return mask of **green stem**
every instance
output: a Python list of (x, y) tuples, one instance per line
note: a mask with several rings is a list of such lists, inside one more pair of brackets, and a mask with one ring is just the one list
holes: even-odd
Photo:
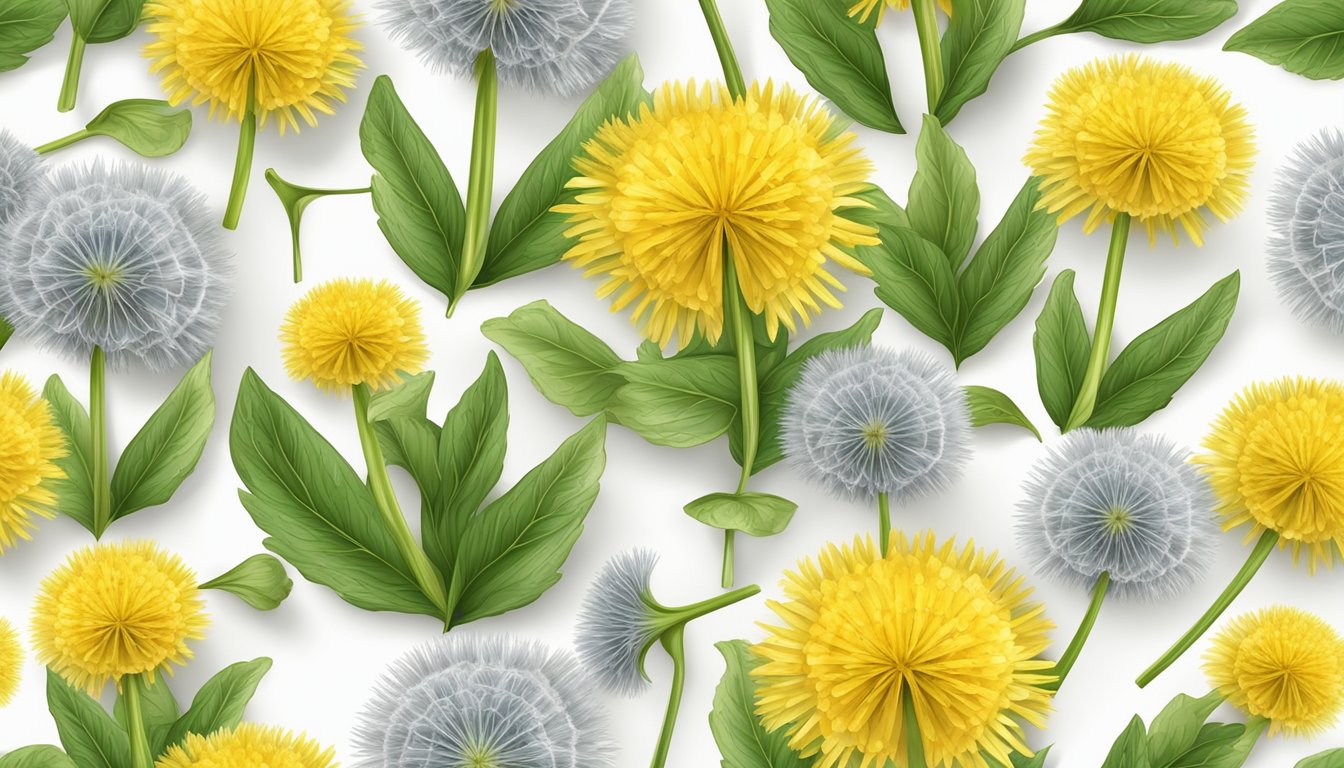
[(71, 46), (69, 52), (64, 76), (58, 100), (58, 111), (63, 113), (71, 111), (75, 106), (86, 46), (86, 42), (77, 31), (73, 31)]
[(411, 531), (393, 489), (383, 454), (368, 416), (371, 393), (367, 383), (353, 386), (353, 396), (358, 430), (368, 473), (369, 485), (386, 528), (393, 538), (399, 551), (408, 564), (420, 588), (442, 613), (446, 624), (450, 626), (452, 617), (448, 615), (447, 600), (442, 579)]
[(132, 768), (153, 768), (154, 762), (148, 743), (141, 704), (141, 698), (143, 679), (140, 674), (123, 677), (121, 695), (124, 699), (127, 719), (127, 733), (129, 737), (132, 762)]
[(714, 43), (725, 77), (730, 94), (737, 100), (746, 96), (746, 85), (739, 62), (715, 0), (700, 0), (700, 5)]
[(1145, 687), (1183, 655), (1213, 624), (1245, 588), (1273, 550), (1279, 539), (1278, 534), (1267, 529), (1254, 546), (1245, 563), (1229, 584), (1210, 607), (1179, 640), (1136, 680), (1140, 688)]
[(92, 444), (91, 469), (93, 516), (93, 534), (99, 539), (111, 523), (111, 498), (107, 432), (106, 397), (106, 371), (105, 354), (101, 346), (94, 346), (91, 354), (90, 369), (89, 408)]
[(86, 129), (82, 129), (69, 135), (52, 141), (35, 148), (35, 152), (40, 155), (45, 155), (67, 147), (94, 135)]
[(735, 554), (735, 538), (736, 530), (727, 527), (724, 531), (724, 542), (721, 571), (721, 584), (726, 588), (731, 586), (735, 580), (734, 568)]
[(232, 230), (237, 229), (250, 180), (257, 133), (257, 122), (255, 86), (251, 85), (249, 89), (248, 102), (240, 123), (239, 141), (233, 178), (223, 223), (224, 228)]
[(1101, 296), (1088, 365), (1064, 432), (1083, 426), (1093, 414), (1100, 382), (1108, 364), (1111, 339), (1125, 253), (1131, 222), (1129, 214), (1119, 212), (1114, 221), (1107, 259)]
[(651, 768), (663, 768), (666, 764), (684, 690), (685, 676), (684, 623), (670, 629), (662, 635), (660, 642), (673, 661), (673, 678), (669, 695), (669, 701), (659, 738), (651, 764)]
[(1026, 36), (1018, 40), (1010, 50), (1009, 54), (1016, 52), (1028, 46), (1057, 35), (1062, 34), (1065, 30), (1059, 25), (1055, 25), (1041, 30)]
[(1074, 666), (1094, 627), (1110, 583), (1109, 572), (1102, 572), (1092, 590), (1090, 603), (1084, 616), (1071, 641), (1052, 670), (1056, 679), (1043, 685), (1046, 690), (1057, 691)]
[(476, 62), (477, 95), (466, 208), (466, 225), (455, 294), (451, 299), (447, 311), (447, 316), (451, 317), (458, 302), (472, 286), (483, 266), (487, 244), (493, 191), (498, 103), (498, 79), (496, 62), (492, 50), (487, 48), (479, 56)]
[(927, 768), (927, 762), (925, 757), (923, 739), (919, 726), (908, 679), (902, 687), (903, 709), (907, 750), (907, 768)]
[(878, 497), (879, 521), (879, 540), (881, 549), (881, 553), (884, 558), (889, 551), (890, 544), (891, 524), (889, 495), (885, 492), (879, 492)]
[[(725, 294), (724, 304), (727, 321), (730, 325), (739, 370), (740, 414), (742, 441), (741, 471), (736, 493), (741, 494), (746, 490), (759, 449), (760, 417), (759, 390), (753, 317), (743, 298), (730, 248), (725, 238), (723, 246), (725, 278), (724, 288)], [(726, 588), (733, 585), (733, 531), (726, 531), (722, 586)]]
[(929, 114), (935, 114), (944, 86), (944, 75), (936, 6), (935, 0), (912, 0), (911, 5), (913, 12), (923, 61)]
[(671, 608), (653, 603), (654, 614), (661, 616), (659, 626), (670, 627), (680, 624), (684, 624), (757, 595), (761, 592), (758, 585), (749, 585), (699, 602), (684, 606)]
[(292, 246), (293, 279), (296, 284), (302, 281), (302, 262), (300, 238), (302, 216), (307, 207), (316, 200), (328, 196), (353, 195), (371, 193), (371, 187), (340, 189), (330, 189), (306, 187), (290, 183), (284, 179), (272, 168), (268, 168), (265, 173), (265, 179), (279, 198), (285, 211), (290, 226)]

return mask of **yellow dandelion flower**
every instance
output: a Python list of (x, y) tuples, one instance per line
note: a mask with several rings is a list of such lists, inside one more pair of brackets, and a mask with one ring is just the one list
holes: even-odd
[(745, 98), (733, 100), (725, 86), (667, 83), (632, 118), (605, 123), (574, 164), (580, 175), (568, 183), (579, 191), (575, 203), (555, 207), (575, 223), (566, 234), (580, 239), (563, 257), (588, 275), (606, 277), (597, 295), (613, 298), (613, 312), (634, 304), (633, 316), (648, 338), (665, 345), (675, 336), (684, 347), (697, 330), (713, 343), (720, 337), (724, 321), (725, 245), (745, 303), (753, 313), (763, 314), (771, 339), (781, 324), (793, 331), (795, 314), (806, 324), (822, 305), (840, 306), (833, 292), (844, 288), (827, 270), (828, 261), (866, 275), (870, 271), (844, 249), (878, 243), (873, 229), (845, 218), (841, 209), (865, 204), (851, 196), (864, 188), (872, 166), (853, 144), (854, 134), (834, 131), (834, 118), (825, 109), (786, 86), (753, 84)]
[[(860, 23), (867, 23), (873, 12), (876, 11), (878, 15), (878, 23), (880, 24), (888, 8), (903, 11), (909, 9), (911, 0), (857, 0), (850, 8), (848, 13), (849, 17), (857, 17)], [(939, 7), (950, 16), (952, 12), (952, 0), (938, 0)]]
[(1203, 466), (1217, 496), (1225, 530), (1248, 524), (1247, 541), (1270, 529), (1279, 535), (1279, 547), (1291, 547), (1296, 560), (1305, 553), (1312, 573), (1320, 563), (1332, 564), (1336, 552), (1344, 543), (1344, 386), (1337, 382), (1285, 377), (1275, 382), (1256, 384), (1246, 389), (1220, 416), (1203, 444), (1208, 452), (1195, 458)]
[(200, 639), (207, 622), (195, 576), (177, 556), (167, 553), (150, 541), (95, 545), (78, 551), (43, 581), (34, 611), (33, 636), (39, 660), (73, 684), (96, 695), (109, 680), (118, 681), (126, 675), (143, 674), (151, 678), (159, 670), (171, 673), (170, 664), (181, 665), (193, 655), (186, 641)]
[(36, 516), (52, 518), (57, 499), (51, 488), (51, 481), (65, 476), (55, 461), (67, 455), (65, 437), (55, 423), (49, 404), (42, 400), (23, 378), (9, 371), (0, 376), (0, 556), (23, 540), (30, 540)]
[(1042, 181), (1040, 206), (1058, 215), (1061, 222), (1085, 212), (1084, 230), (1089, 233), (1121, 212), (1146, 225), (1151, 242), (1161, 230), (1176, 238), (1178, 225), (1197, 246), (1203, 244), (1204, 210), (1224, 221), (1237, 214), (1249, 192), (1248, 181), (1255, 153), (1253, 132), (1242, 107), (1231, 103), (1229, 95), (1214, 79), (1197, 75), (1186, 67), (1131, 55), (1099, 60), (1065, 73), (1051, 89), (1048, 112), (1024, 161)]
[(0, 618), (0, 708), (8, 705), (17, 691), (19, 685), (21, 668), (23, 660), (22, 648), (17, 634), (12, 625), (6, 620)]
[(254, 768), (261, 765), (270, 768), (335, 768), (334, 749), (322, 746), (305, 735), (298, 735), (283, 729), (244, 722), (235, 729), (218, 731), (208, 736), (189, 734), (181, 744), (172, 747), (156, 764), (156, 768)]
[(287, 369), (294, 379), (311, 379), (322, 389), (344, 391), (355, 385), (365, 384), (376, 391), (401, 381), (401, 373), (418, 373), (429, 356), (418, 303), (390, 282), (365, 279), (336, 279), (315, 287), (290, 308), (281, 332)]
[(952, 540), (938, 546), (931, 531), (910, 541), (900, 535), (883, 558), (871, 540), (856, 540), (853, 547), (828, 546), (815, 561), (808, 559), (783, 580), (787, 601), (769, 603), (784, 626), (764, 626), (770, 636), (752, 649), (765, 662), (757, 667), (757, 712), (770, 730), (788, 729), (791, 746), (807, 757), (818, 755), (817, 768), (878, 768), (905, 765), (907, 749), (903, 698), (909, 690), (929, 765), (986, 768), (986, 755), (1008, 765), (1010, 751), (1029, 755), (1020, 720), (1041, 727), (1050, 706), (1050, 694), (1042, 686), (1054, 679), (1048, 672), (1053, 664), (1040, 658), (1052, 627), (1021, 578), (996, 555), (976, 549), (972, 543), (959, 550)]
[(1268, 719), (1270, 733), (1313, 735), (1333, 726), (1344, 706), (1344, 639), (1328, 624), (1318, 617), (1295, 608), (1276, 606), (1237, 618), (1217, 636), (1205, 658), (1205, 670), (1214, 686), (1230, 703), (1251, 715)]

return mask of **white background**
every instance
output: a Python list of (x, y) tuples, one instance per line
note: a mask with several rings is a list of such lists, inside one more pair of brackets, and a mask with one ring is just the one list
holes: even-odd
[[(350, 402), (286, 379), (276, 337), (285, 309), (307, 288), (336, 275), (390, 277), (424, 301), (438, 381), (430, 411), (441, 415), (479, 372), (491, 344), (478, 333), (480, 323), (541, 297), (627, 354), (639, 340), (625, 316), (611, 316), (579, 273), (562, 266), (469, 294), (451, 321), (441, 319), (442, 298), (420, 284), (383, 242), (367, 197), (331, 198), (313, 205), (305, 222), (307, 284), (291, 285), (288, 234), (280, 206), (261, 176), (269, 165), (298, 182), (318, 186), (363, 186), (371, 173), (360, 155), (356, 131), (372, 76), (387, 72), (465, 190), (474, 91), (471, 83), (431, 73), (373, 23), (361, 31), (367, 66), (346, 108), (298, 136), (263, 134), (242, 227), (226, 239), (237, 255), (237, 288), (215, 353), (218, 424), (200, 467), (171, 503), (116, 523), (108, 538), (155, 537), (208, 578), (261, 550), (262, 537), (236, 499), (237, 480), (227, 451), (227, 426), (240, 374), (251, 365), (357, 465), (360, 461)], [(1246, 56), (1219, 51), (1229, 34), (1272, 6), (1272, 0), (1243, 0), (1239, 16), (1202, 40), (1148, 47), (1144, 51), (1218, 76), (1249, 111), (1261, 148), (1250, 202), (1239, 219), (1213, 228), (1203, 249), (1132, 239), (1119, 305), (1116, 340), (1123, 344), (1236, 268), (1244, 275), (1240, 305), (1226, 339), (1169, 408), (1142, 425), (1196, 448), (1212, 418), (1241, 387), (1256, 379), (1289, 374), (1344, 377), (1339, 337), (1300, 325), (1277, 300), (1264, 268), (1267, 198), (1277, 170), (1296, 142), (1340, 121), (1344, 84), (1309, 82)], [(296, 575), (295, 593), (278, 612), (259, 614), (224, 593), (209, 593), (211, 628), (171, 685), (185, 703), (203, 680), (225, 664), (264, 655), (276, 662), (249, 711), (250, 719), (308, 731), (351, 761), (348, 736), (368, 691), (388, 662), (439, 630), (431, 619), (361, 612)], [(690, 451), (653, 447), (622, 428), (611, 428), (601, 494), (558, 585), (526, 610), (461, 628), (462, 633), (509, 633), (569, 646), (574, 614), (591, 579), (606, 559), (629, 547), (651, 547), (662, 556), (654, 591), (669, 605), (716, 594), (721, 536), (684, 516), (681, 505), (706, 492), (732, 489), (737, 473), (722, 440)], [(1057, 743), (1052, 764), (1080, 768), (1098, 765), (1112, 741), (1134, 712), (1150, 719), (1174, 693), (1207, 691), (1196, 649), (1144, 692), (1131, 681), (1206, 607), (1242, 562), (1247, 549), (1236, 533), (1221, 536), (1219, 556), (1207, 579), (1189, 594), (1162, 606), (1107, 603), (1085, 654), (1058, 698), (1048, 732), (1031, 734), (1033, 744)], [(1021, 161), (1053, 78), (1072, 65), (1137, 46), (1081, 35), (1049, 40), (1014, 55), (999, 69), (988, 94), (967, 105), (950, 129), (977, 167), (982, 193), (982, 235), (992, 227), (1027, 176)], [(0, 124), (36, 145), (75, 130), (111, 100), (161, 94), (139, 53), (145, 36), (89, 48), (78, 109), (62, 116), (54, 108), (70, 34), (67, 28), (21, 70), (0, 75)], [(1020, 479), (1047, 448), (1006, 426), (977, 433), (976, 457), (963, 481), (947, 493), (895, 511), (897, 525), (975, 540), (1021, 565), (1012, 536)], [(774, 594), (782, 570), (831, 541), (875, 530), (874, 510), (835, 500), (795, 479), (782, 464), (760, 475), (753, 487), (797, 500), (801, 509), (784, 535), (739, 543), (739, 582), (756, 581)], [(737, 636), (757, 640), (767, 609), (756, 599), (693, 625), (688, 633), (689, 681), (670, 765), (703, 768), (719, 760), (705, 717), (723, 665), (712, 643)], [(636, 0), (637, 22), (632, 40), (652, 86), (665, 80), (719, 77), (718, 63), (695, 0)], [(579, 102), (506, 89), (501, 93), (496, 197), (499, 201), (534, 154), (561, 128)], [(511, 390), (511, 444), (502, 485), (515, 481), (583, 423), (537, 394), (516, 362), (503, 355)], [(1011, 394), (1043, 429), (1049, 423), (1036, 394), (1030, 333), (1046, 291), (1041, 287), (1024, 313), (962, 371), (962, 382), (995, 386)], [(90, 536), (67, 518), (44, 524), (37, 539), (0, 560), (0, 613), (24, 628), (39, 580)], [(1323, 570), (1314, 578), (1277, 552), (1234, 607), (1233, 614), (1281, 601), (1309, 609), (1344, 627), (1337, 574)], [(202, 108), (187, 149), (158, 163), (190, 176), (222, 214), (233, 162), (237, 125), (211, 121)], [(657, 650), (648, 666), (655, 683), (640, 699), (608, 701), (622, 768), (647, 764), (661, 720), (670, 668)], [(723, 0), (723, 13), (748, 77), (806, 84), (770, 36), (761, 0)], [(894, 12), (881, 30), (902, 122), (917, 129), (924, 91), (912, 19)], [(109, 377), (113, 446), (124, 445), (176, 378), (124, 371)], [(0, 713), (0, 751), (57, 737), (45, 708), (42, 670), (30, 660), (17, 701)], [(1070, 267), (1089, 317), (1096, 306), (1107, 236), (1083, 236), (1076, 221), (1063, 228), (1045, 280)], [(861, 140), (878, 167), (876, 181), (902, 203), (913, 169), (914, 138), (861, 130)], [(57, 371), (84, 400), (86, 363), (54, 357), (17, 338), (0, 354), (0, 365), (20, 370), (37, 383)], [(1281, 768), (1310, 753), (1344, 743), (1344, 727), (1310, 739), (1263, 741), (1248, 765)], [(1087, 602), (1083, 591), (1032, 578), (1066, 642)], [(820, 317), (818, 330), (845, 327), (877, 302), (867, 282), (850, 276), (846, 307)], [(882, 344), (946, 353), (888, 311), (875, 339)], [(1072, 11), (1073, 0), (1032, 0), (1023, 32), (1054, 24)], [(55, 157), (60, 163), (130, 154), (108, 140), (95, 140)]]

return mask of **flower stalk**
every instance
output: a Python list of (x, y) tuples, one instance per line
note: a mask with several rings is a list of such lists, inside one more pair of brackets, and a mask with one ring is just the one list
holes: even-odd
[(1073, 638), (1051, 671), (1056, 679), (1042, 685), (1046, 690), (1057, 691), (1076, 663), (1094, 627), (1110, 584), (1110, 572), (1103, 572), (1098, 578), (1091, 592), (1091, 598), (1086, 612)]
[(223, 223), (226, 229), (234, 230), (238, 226), (250, 180), (258, 126), (258, 119), (256, 107), (256, 97), (255, 74), (249, 86), (247, 104), (240, 123), (239, 141), (233, 178)]
[[(759, 390), (753, 318), (744, 300), (729, 245), (725, 238), (724, 246), (725, 262), (725, 318), (730, 325), (739, 369), (742, 445), (741, 470), (736, 494), (745, 493), (759, 448), (760, 419)], [(735, 530), (726, 529), (722, 574), (722, 587), (731, 587), (734, 581), (734, 550)]]
[(911, 5), (922, 56), (926, 87), (929, 114), (935, 114), (943, 91), (945, 78), (943, 66), (935, 0), (912, 0)]
[(90, 397), (89, 408), (92, 446), (91, 465), (93, 531), (96, 538), (100, 538), (110, 524), (112, 513), (107, 431), (106, 396), (106, 370), (105, 353), (101, 346), (94, 345), (90, 361)]
[(1118, 212), (1114, 220), (1103, 281), (1102, 292), (1089, 360), (1080, 389), (1065, 427), (1065, 432), (1081, 427), (1089, 420), (1094, 411), (1100, 383), (1109, 361), (1111, 341), (1122, 271), (1131, 222), (1129, 213)]
[(77, 30), (73, 30), (72, 39), (62, 84), (58, 100), (58, 111), (64, 113), (73, 110), (76, 102), (84, 57), (87, 43)]
[(309, 204), (323, 197), (366, 194), (371, 193), (371, 187), (334, 189), (306, 187), (290, 183), (284, 179), (272, 168), (268, 168), (265, 173), (266, 180), (279, 198), (286, 213), (291, 233), (293, 280), (295, 284), (302, 282), (303, 275), (300, 234), (302, 217)]
[(880, 492), (877, 496), (879, 515), (879, 541), (882, 555), (885, 557), (890, 547), (891, 522), (889, 494), (885, 492)]
[(927, 762), (924, 751), (923, 737), (919, 726), (909, 682), (907, 679), (902, 689), (903, 711), (907, 751), (907, 768), (927, 768)]
[(700, 5), (716, 49), (725, 77), (727, 85), (732, 96), (739, 99), (746, 95), (746, 84), (734, 49), (715, 0), (700, 0)]
[(129, 739), (132, 759), (131, 768), (153, 768), (154, 762), (148, 742), (141, 703), (142, 688), (144, 681), (142, 674), (128, 676), (122, 679), (121, 695), (125, 703), (127, 722), (127, 732)]
[(487, 47), (476, 60), (477, 94), (466, 208), (466, 224), (455, 294), (448, 305), (447, 316), (451, 317), (457, 304), (471, 287), (483, 266), (487, 244), (493, 191), (498, 102), (498, 70), (493, 51)]

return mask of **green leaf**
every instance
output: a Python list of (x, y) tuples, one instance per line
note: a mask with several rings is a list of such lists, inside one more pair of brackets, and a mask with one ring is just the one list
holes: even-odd
[(1233, 35), (1224, 46), (1224, 50), (1247, 53), (1268, 63), (1281, 66), (1290, 72), (1314, 79), (1344, 79), (1344, 6), (1334, 0), (1285, 0)]
[(541, 394), (552, 402), (567, 408), (577, 416), (589, 416), (602, 412), (624, 380), (610, 371), (623, 361), (612, 349), (595, 336), (563, 316), (543, 299), (521, 307), (507, 317), (488, 320), (481, 326), (483, 334), (518, 359)]
[(269, 555), (259, 554), (249, 558), (225, 573), (200, 585), (200, 589), (216, 589), (233, 594), (255, 609), (266, 611), (273, 610), (281, 605), (291, 592), (293, 583), (280, 561)]
[(1021, 427), (1031, 432), (1040, 442), (1042, 438), (1038, 430), (1015, 403), (1006, 394), (988, 387), (970, 385), (965, 387), (972, 425), (977, 428), (995, 424), (1007, 424)]
[(1143, 721), (1136, 714), (1130, 721), (1126, 728), (1114, 743), (1110, 752), (1100, 768), (1151, 768), (1147, 757), (1146, 736)]
[(712, 493), (692, 501), (683, 508), (687, 515), (706, 525), (723, 530), (739, 531), (755, 537), (773, 536), (783, 531), (788, 525), (797, 509), (797, 504), (787, 499), (770, 494), (755, 492), (738, 493)]
[(977, 231), (980, 201), (974, 168), (965, 152), (950, 136), (933, 116), (925, 115), (922, 130), (916, 145), (917, 169), (912, 181), (906, 210), (913, 230), (942, 252), (954, 272), (960, 269), (974, 243)]
[(435, 375), (433, 371), (425, 371), (414, 375), (405, 375), (399, 384), (372, 394), (368, 411), (368, 417), (371, 422), (384, 421), (397, 416), (425, 417), (427, 413), (428, 401), (434, 383)]
[(379, 226), (394, 251), (424, 282), (443, 293), (451, 301), (456, 299), (456, 282), (465, 228), (465, 208), (457, 187), (438, 153), (407, 110), (387, 75), (375, 79), (360, 128), (362, 153), (376, 172), (371, 183), (373, 206), (379, 217)]
[(440, 426), (423, 417), (393, 416), (373, 423), (373, 428), (384, 454), (384, 461), (389, 466), (399, 466), (406, 470), (416, 482), (422, 500), (431, 500), (437, 494), (440, 481), (437, 461)]
[(1025, 0), (958, 0), (954, 14), (950, 18), (941, 45), (945, 82), (935, 112), (938, 120), (944, 125), (948, 125), (964, 105), (986, 91), (997, 68), (1012, 50), (1018, 38), (1024, 16)]
[(525, 475), (515, 486), (472, 518), (462, 538), (449, 591), (450, 625), (455, 626), (530, 605), (561, 578), (559, 571), (582, 531), (584, 520), (598, 493), (599, 481), (605, 466), (605, 419), (597, 418), (568, 439), (547, 459)]
[(567, 215), (551, 211), (555, 205), (572, 202), (577, 193), (564, 186), (576, 174), (572, 166), (573, 159), (582, 153), (582, 147), (607, 120), (625, 118), (650, 98), (643, 85), (644, 74), (637, 56), (632, 54), (621, 61), (585, 100), (565, 127), (534, 159), (502, 202), (491, 225), (484, 264), (472, 286), (483, 287), (557, 263), (572, 241), (564, 233), (571, 225)]
[(129, 740), (126, 733), (100, 704), (83, 691), (72, 687), (54, 671), (47, 670), (47, 690), (48, 706), (55, 723), (60, 741), (67, 754), (79, 768), (131, 768)]
[(884, 228), (911, 228), (909, 217), (903, 208), (898, 204), (882, 189), (874, 185), (870, 185), (863, 190), (850, 196), (867, 204), (866, 206), (847, 207), (840, 210), (844, 217), (856, 222), (868, 225), (880, 230)]
[(193, 121), (191, 112), (186, 109), (174, 108), (167, 101), (146, 99), (129, 99), (112, 103), (88, 123), (85, 130), (90, 134), (112, 138), (142, 156), (149, 158), (161, 157), (173, 154), (183, 147), (191, 132)]
[(1047, 746), (1030, 757), (1026, 757), (1016, 752), (1010, 753), (1010, 764), (1006, 765), (989, 755), (982, 754), (991, 768), (1045, 768), (1049, 752), (1052, 747)]
[(1045, 262), (1054, 248), (1058, 231), (1055, 216), (1036, 208), (1040, 195), (1036, 179), (1028, 179), (999, 224), (988, 236), (958, 280), (961, 314), (954, 357), (957, 364), (980, 351), (1010, 322), (1022, 311), (1045, 272)]
[(1296, 764), (1295, 768), (1344, 768), (1344, 748), (1334, 748), (1313, 755), (1303, 759)]
[(308, 580), (328, 586), (349, 603), (368, 610), (385, 610), (441, 616), (433, 601), (423, 593), (381, 519), (371, 492), (354, 470), (311, 425), (249, 369), (243, 375), (232, 424), (230, 442), (234, 465), (247, 490), (239, 493), (243, 504), (258, 526), (270, 536), (264, 545), (295, 567)]
[(955, 276), (947, 258), (939, 248), (911, 229), (882, 228), (879, 233), (882, 246), (865, 249), (864, 262), (872, 270), (876, 296), (900, 314), (917, 329), (950, 350), (954, 348), (960, 301)]
[(50, 42), (56, 30), (66, 18), (67, 12), (64, 4), (50, 0), (0, 0), (0, 72), (16, 68), (27, 62), (27, 55)]
[(706, 443), (724, 434), (730, 427), (737, 413), (739, 393), (737, 360), (730, 355), (703, 355), (689, 358), (674, 358), (653, 362), (625, 362), (613, 369), (629, 382), (616, 391), (607, 409), (615, 421), (632, 430), (651, 443), (673, 447), (690, 447)]
[(1235, 754), (1239, 741), (1246, 731), (1246, 726), (1239, 724), (1209, 723), (1202, 726), (1190, 744), (1173, 757), (1169, 762), (1161, 763), (1149, 760), (1154, 768), (1227, 768), (1231, 765), (1240, 765)]
[(34, 745), (17, 749), (0, 756), (0, 768), (79, 768), (73, 760), (57, 747), (49, 745)]
[(211, 382), (212, 353), (208, 352), (185, 375), (163, 403), (128, 444), (121, 456), (111, 479), (112, 520), (116, 520), (142, 509), (166, 503), (196, 467), (214, 425), (215, 403)]
[(1219, 694), (1215, 691), (1199, 699), (1181, 693), (1173, 698), (1153, 720), (1149, 728), (1147, 751), (1150, 763), (1157, 768), (1166, 766), (1193, 746), (1205, 723), (1213, 712), (1225, 699)]
[(810, 85), (829, 99), (850, 118), (868, 127), (897, 134), (905, 132), (896, 114), (883, 53), (873, 25), (862, 25), (847, 16), (848, 3), (811, 0), (767, 0), (770, 32), (794, 64), (805, 76)]
[(724, 657), (726, 666), (724, 675), (716, 688), (709, 720), (711, 730), (722, 757), (722, 768), (811, 768), (813, 760), (802, 758), (788, 746), (787, 728), (770, 732), (764, 728), (755, 712), (755, 684), (749, 672), (759, 663), (751, 655), (746, 642), (735, 640), (716, 643), (716, 647)]
[(74, 28), (81, 38), (90, 43), (106, 43), (126, 37), (138, 27), (144, 0), (65, 0), (66, 5)]
[(207, 735), (221, 729), (235, 728), (241, 723), (246, 709), (261, 681), (273, 665), (269, 658), (262, 657), (246, 662), (235, 663), (225, 668), (210, 679), (200, 688), (187, 711), (174, 724), (167, 737), (167, 744), (171, 746), (179, 744), (190, 734)]
[(1081, 308), (1073, 289), (1075, 273), (1071, 270), (1065, 270), (1056, 277), (1037, 322), (1033, 342), (1036, 363), (1038, 388), (1042, 402), (1054, 423), (1062, 429), (1066, 424), (1085, 375), (1091, 348), (1091, 342)]
[[(173, 693), (168, 684), (166, 675), (158, 675), (153, 683), (145, 683), (140, 686), (141, 694), (140, 708), (151, 755), (160, 755), (166, 748), (169, 732), (180, 715), (179, 706)], [(115, 721), (126, 731), (127, 727), (126, 697), (118, 695), (113, 710)]]
[(52, 375), (44, 385), (43, 398), (50, 404), (56, 424), (65, 435), (68, 455), (56, 462), (66, 476), (51, 481), (60, 512), (73, 519), (93, 533), (93, 506), (91, 458), (92, 452), (92, 437), (90, 416), (81, 404), (69, 393), (59, 376)]
[(1053, 34), (1092, 32), (1106, 37), (1142, 43), (1153, 43), (1193, 38), (1205, 34), (1235, 15), (1237, 11), (1236, 0), (1084, 0), (1069, 18), (1049, 31)]
[(1087, 424), (1095, 428), (1136, 425), (1168, 404), (1176, 392), (1203, 364), (1225, 332), (1235, 310), (1239, 289), (1239, 272), (1234, 272), (1210, 288), (1203, 296), (1142, 334), (1122, 350), (1103, 376), (1099, 388), (1096, 408)]

